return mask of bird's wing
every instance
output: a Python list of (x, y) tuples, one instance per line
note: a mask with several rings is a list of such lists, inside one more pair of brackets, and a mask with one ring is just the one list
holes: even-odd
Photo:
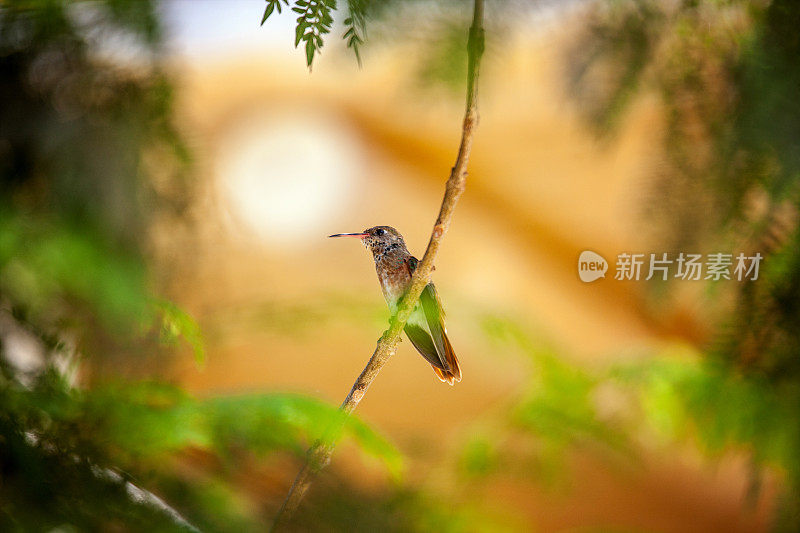
[[(456, 380), (460, 380), (460, 369), (452, 347), (447, 336), (443, 320), (444, 312), (433, 283), (428, 283), (421, 294), (419, 302), (409, 318), (405, 331), (412, 343), (428, 362), (434, 366), (450, 373)], [(408, 261), (409, 270), (412, 274), (418, 263), (415, 257), (411, 256)]]
[(412, 323), (410, 318), (404, 327), (406, 335), (420, 354), (432, 365), (441, 369), (445, 369), (444, 362), (440, 359), (432, 338), (430, 333), (427, 328), (416, 323)]
[(428, 283), (421, 293), (420, 300), (420, 304), (423, 310), (427, 325), (440, 359), (444, 365), (442, 368), (449, 369), (445, 358), (446, 348), (444, 339), (445, 335), (441, 306), (433, 283)]

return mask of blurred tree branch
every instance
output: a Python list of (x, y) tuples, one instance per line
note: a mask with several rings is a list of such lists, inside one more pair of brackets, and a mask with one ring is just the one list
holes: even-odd
[(298, 507), (316, 475), (329, 464), (336, 444), (337, 436), (347, 416), (354, 411), (379, 372), (396, 350), (403, 328), (429, 279), (440, 244), (449, 228), (456, 204), (465, 189), (468, 162), (473, 141), (473, 132), (478, 120), (477, 101), (477, 86), (480, 62), (484, 49), (483, 0), (475, 0), (472, 23), (469, 30), (466, 108), (462, 126), (462, 136), (455, 164), (447, 181), (445, 194), (423, 258), (413, 274), (410, 287), (401, 301), (396, 314), (391, 320), (390, 327), (382, 335), (368, 363), (357, 379), (340, 408), (343, 414), (340, 424), (309, 449), (306, 462), (298, 474), (273, 524), (273, 530), (289, 519)]

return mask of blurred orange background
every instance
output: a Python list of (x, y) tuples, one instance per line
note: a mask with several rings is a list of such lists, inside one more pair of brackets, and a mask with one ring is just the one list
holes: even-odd
[[(420, 53), (415, 43), (370, 42), (361, 70), (343, 45), (331, 39), (310, 74), (299, 51), (291, 49), (291, 16), (282, 16), (258, 28), (263, 2), (174, 2), (164, 4), (172, 35), (172, 67), (179, 90), (179, 116), (194, 154), (200, 193), (193, 208), (194, 232), (177, 235), (166, 225), (156, 236), (159, 255), (175, 261), (170, 283), (175, 300), (198, 318), (207, 340), (208, 362), (199, 369), (188, 355), (166, 371), (199, 395), (266, 388), (308, 393), (336, 403), (342, 400), (370, 355), (388, 319), (370, 256), (357, 243), (328, 240), (326, 235), (388, 224), (401, 230), (414, 255), (422, 255), (457, 148), (463, 105), (462, 90), (421, 83), (414, 68)], [(655, 101), (637, 103), (617, 138), (600, 142), (582, 124), (562, 87), (564, 38), (580, 14), (580, 4), (537, 4), (502, 36), (503, 48), (489, 42), (480, 88), (480, 117), (466, 190), (436, 263), (434, 278), (448, 314), (448, 332), (462, 364), (464, 380), (453, 388), (441, 384), (406, 340), (382, 372), (359, 407), (359, 415), (389, 436), (408, 457), (408, 480), (420, 486), (457, 488), (448, 468), (449, 452), (483, 421), (515, 399), (532, 368), (520, 354), (499, 352), (479, 331), (484, 313), (512, 316), (535, 331), (542, 345), (589, 366), (677, 347), (689, 352), (708, 337), (714, 304), (689, 281), (680, 287), (680, 298), (654, 307), (641, 282), (614, 282), (611, 270), (605, 279), (586, 285), (576, 277), (580, 251), (595, 250), (611, 262), (620, 252), (665, 252), (641, 215), (647, 198), (644, 174), (659, 164), (656, 146), (663, 132), (663, 118)], [(664, 445), (642, 434), (643, 462), (615, 466), (579, 452), (569, 458), (570, 481), (554, 488), (537, 479), (497, 480), (472, 488), (496, 512), (521, 511), (528, 526), (545, 532), (606, 524), (627, 530), (680, 531), (766, 531), (774, 493), (768, 486), (754, 506), (745, 502), (747, 462), (736, 454), (710, 465), (695, 450)], [(332, 468), (347, 475), (363, 468), (355, 450), (345, 447), (335, 454)], [(371, 488), (388, 482), (378, 468), (352, 480)], [(287, 469), (279, 493), (289, 486), (294, 472)]]

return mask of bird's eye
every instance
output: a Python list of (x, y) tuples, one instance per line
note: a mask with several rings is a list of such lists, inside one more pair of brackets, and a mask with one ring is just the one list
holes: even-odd
[(375, 233), (378, 236), (383, 236), (385, 232), (385, 230), (380, 228), (376, 230)]

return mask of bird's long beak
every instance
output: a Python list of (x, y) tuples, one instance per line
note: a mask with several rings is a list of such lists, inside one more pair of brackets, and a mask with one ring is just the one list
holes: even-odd
[(362, 238), (368, 236), (368, 233), (362, 232), (358, 232), (360, 233), (343, 233), (330, 235), (329, 237), (343, 237), (347, 236), (356, 237)]

